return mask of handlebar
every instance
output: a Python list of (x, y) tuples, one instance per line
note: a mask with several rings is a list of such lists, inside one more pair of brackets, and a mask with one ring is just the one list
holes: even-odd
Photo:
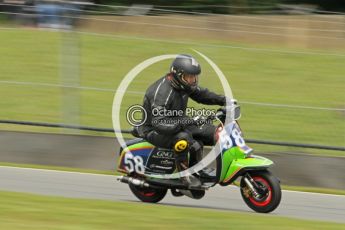
[(241, 116), (240, 107), (237, 103), (237, 101), (230, 106), (228, 106), (219, 108), (215, 114), (210, 115), (206, 117), (198, 116), (193, 118), (193, 119), (198, 125), (200, 124), (204, 124), (208, 122), (213, 122), (214, 120), (218, 120), (222, 122), (220, 123), (225, 123), (226, 117), (228, 115), (232, 116), (232, 120), (236, 120), (240, 119)]

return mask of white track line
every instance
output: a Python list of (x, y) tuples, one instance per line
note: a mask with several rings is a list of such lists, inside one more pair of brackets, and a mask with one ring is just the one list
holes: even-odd
[[(78, 86), (64, 85), (58, 84), (29, 82), (7, 81), (0, 81), (0, 84), (10, 84), (17, 85), (32, 86), (36, 86), (64, 88), (78, 89), (85, 90), (91, 90), (108, 92), (112, 92), (114, 93), (118, 91), (108, 88), (100, 88), (94, 87)], [(276, 107), (290, 108), (297, 109), (310, 109), (317, 110), (338, 111), (345, 111), (345, 109), (339, 108), (315, 107), (317, 106), (296, 105), (281, 104), (277, 104), (258, 102), (243, 101), (239, 101), (239, 103), (253, 105), (261, 106)], [(125, 91), (126, 93), (138, 95), (144, 95), (145, 93), (141, 91), (133, 91), (127, 90), (129, 91)], [(124, 91), (119, 91), (122, 92)]]

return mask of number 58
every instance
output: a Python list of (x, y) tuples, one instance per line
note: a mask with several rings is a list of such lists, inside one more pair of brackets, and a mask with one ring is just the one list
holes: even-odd
[(126, 170), (130, 172), (134, 172), (134, 171), (141, 174), (144, 174), (145, 169), (143, 163), (143, 158), (140, 156), (134, 156), (130, 153), (126, 153), (128, 154), (125, 154), (124, 162)]

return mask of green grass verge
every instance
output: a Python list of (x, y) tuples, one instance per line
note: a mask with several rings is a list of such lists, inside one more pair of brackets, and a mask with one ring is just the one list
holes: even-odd
[[(193, 53), (192, 49), (196, 49), (211, 58), (222, 70), (229, 80), (235, 97), (240, 101), (261, 102), (278, 104), (304, 105), (321, 107), (344, 108), (345, 92), (345, 69), (344, 56), (308, 55), (215, 47), (205, 47), (197, 45), (179, 44), (130, 39), (84, 35), (78, 35), (80, 50), (80, 85), (89, 87), (115, 89), (129, 70), (139, 63), (150, 57), (170, 53)], [(0, 97), (7, 99), (0, 101), (1, 114), (0, 119), (8, 119), (65, 123), (63, 113), (64, 104), (76, 95), (80, 103), (79, 122), (83, 125), (99, 127), (112, 127), (111, 114), (114, 92), (91, 90), (74, 90), (63, 88), (44, 86), (17, 85), (0, 83)], [(345, 115), (343, 111), (334, 111), (261, 106), (243, 103), (242, 108), (243, 113), (241, 124), (246, 138), (257, 139), (344, 146)], [(61, 46), (63, 37), (61, 33), (33, 30), (0, 30), (0, 52), (7, 55), (0, 55), (0, 80), (38, 83), (61, 84), (60, 71)], [(135, 81), (131, 83), (121, 107), (121, 120), (123, 129), (130, 127), (125, 118), (125, 112), (131, 104), (142, 104), (142, 95), (133, 93), (133, 91), (143, 92), (150, 84), (166, 72), (171, 60), (153, 65), (141, 73)], [(197, 57), (204, 68), (200, 83), (214, 91), (221, 92), (221, 84), (210, 67), (201, 57)], [(14, 129), (41, 131), (46, 129), (24, 126)], [(13, 126), (2, 125), (1, 129), (12, 130)], [(283, 51), (292, 51), (287, 48), (278, 48)], [(344, 155), (344, 152), (336, 152), (335, 155)], [(201, 107), (191, 102), (190, 106)], [(207, 108), (217, 109), (208, 105)]]
[[(90, 173), (95, 174), (116, 175), (122, 175), (116, 171), (96, 170), (89, 169), (73, 168), (68, 167), (50, 166), (44, 165), (26, 164), (22, 164), (6, 162), (0, 162), (0, 166), (8, 166), (12, 167), (29, 168), (40, 169), (55, 170), (73, 172)], [(297, 191), (310, 192), (327, 194), (344, 195), (345, 195), (345, 190), (330, 189), (324, 188), (310, 187), (294, 186), (282, 185), (282, 188), (285, 190)]]
[(226, 229), (232, 226), (238, 229), (249, 229), (253, 228), (278, 229), (343, 229), (344, 225), (340, 224), (316, 221), (310, 221), (281, 217), (276, 217), (268, 215), (261, 215), (249, 213), (244, 214), (237, 212), (192, 208), (176, 207), (138, 203), (103, 201), (98, 200), (76, 199), (42, 196), (20, 193), (4, 192), (0, 192), (0, 229), (32, 229), (36, 230), (43, 229), (64, 229), (68, 230), (81, 229), (85, 230), (90, 229), (163, 229)]
[(294, 186), (282, 185), (282, 189), (286, 190), (297, 191), (308, 192), (319, 193), (328, 194), (341, 195), (345, 195), (345, 190), (330, 189), (324, 188), (312, 187)]
[(15, 167), (26, 168), (41, 169), (54, 170), (71, 172), (75, 172), (88, 173), (96, 174), (115, 175), (120, 175), (114, 170), (115, 171), (99, 170), (88, 169), (76, 168), (69, 167), (53, 166), (44, 165), (28, 164), (24, 164), (5, 162), (0, 162), (0, 166), (6, 166)]

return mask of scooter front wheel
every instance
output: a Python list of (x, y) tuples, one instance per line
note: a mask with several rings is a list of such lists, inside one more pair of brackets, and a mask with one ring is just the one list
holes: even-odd
[(253, 172), (249, 174), (259, 187), (267, 191), (267, 193), (259, 196), (260, 197), (255, 197), (245, 182), (243, 177), (240, 184), (242, 197), (246, 204), (252, 209), (257, 212), (263, 213), (267, 213), (271, 212), (276, 209), (279, 205), (281, 200), (281, 190), (279, 180), (268, 171), (262, 171), (258, 172)]
[(156, 203), (162, 200), (165, 196), (167, 192), (167, 189), (163, 189), (149, 188), (136, 186), (132, 184), (129, 184), (130, 189), (135, 196), (140, 200), (144, 202), (151, 203)]

